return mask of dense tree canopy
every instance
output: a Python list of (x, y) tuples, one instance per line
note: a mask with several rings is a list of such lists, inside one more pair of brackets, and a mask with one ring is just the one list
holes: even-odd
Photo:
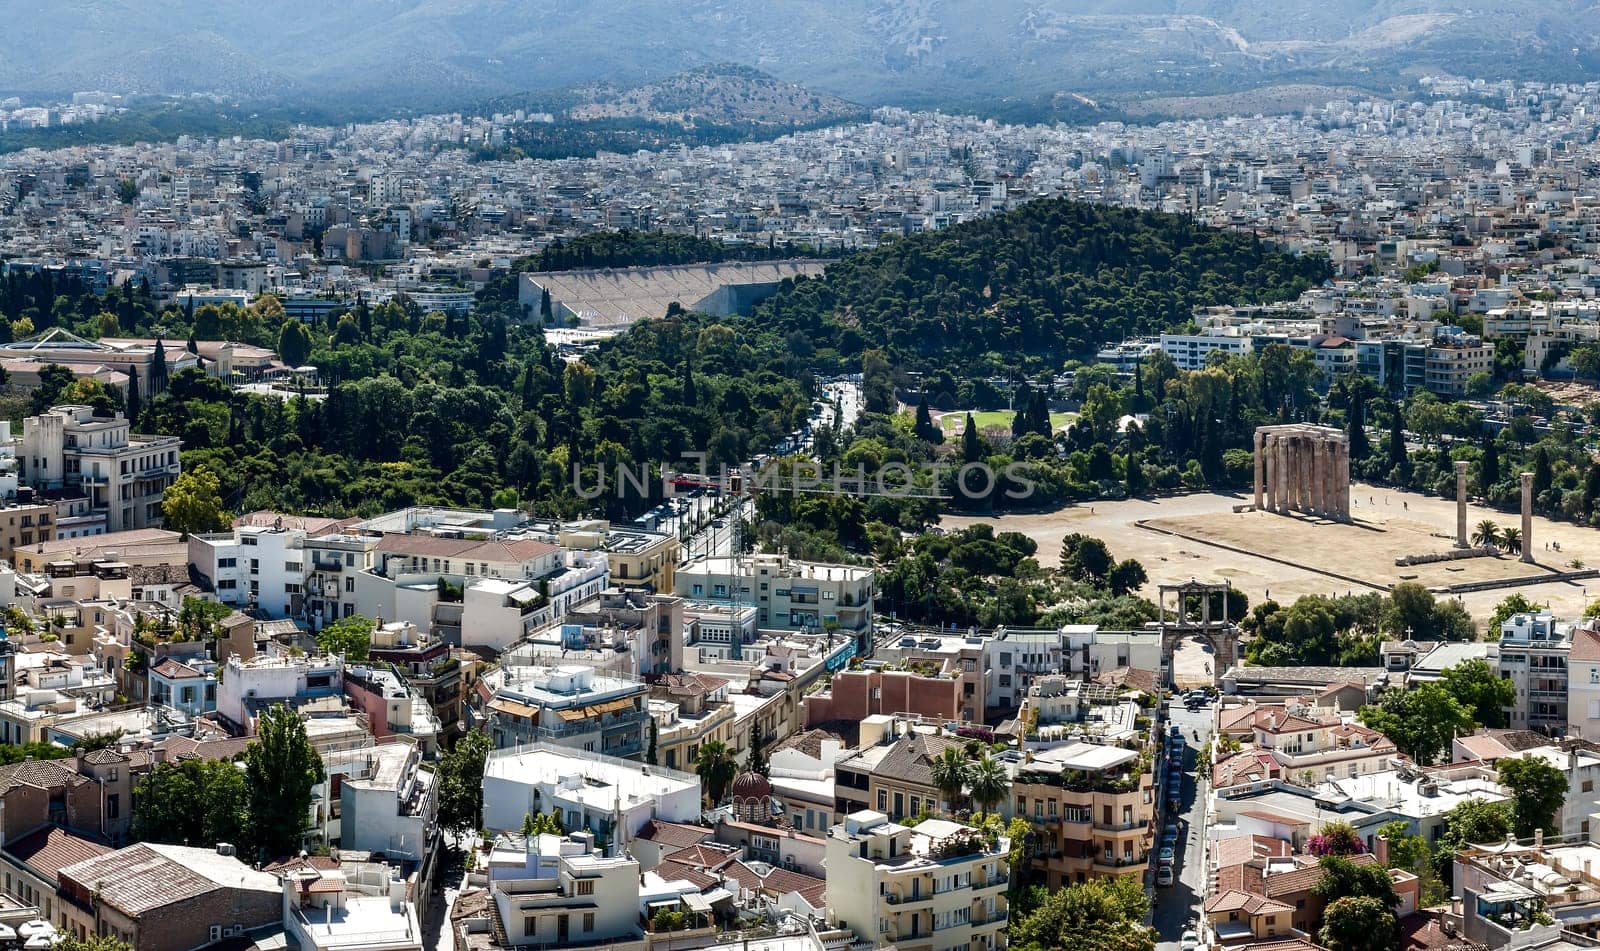
[(254, 843), (260, 855), (275, 858), (292, 855), (299, 851), (309, 820), (313, 786), (322, 779), (321, 759), (310, 743), (300, 714), (279, 703), (263, 712), (259, 718), (256, 738), (247, 747), (245, 757), (249, 813)]
[(1149, 900), (1136, 876), (1115, 876), (1067, 886), (1052, 893), (1031, 913), (1014, 920), (1009, 930), (1009, 946), (1020, 951), (1052, 951), (1063, 947), (1081, 951), (1154, 951), (1154, 932), (1143, 923)]
[(762, 306), (758, 316), (783, 332), (800, 331), (846, 362), (871, 345), (886, 347), (895, 363), (911, 368), (1011, 369), (1022, 357), (1050, 364), (1089, 352), (1100, 343), (1173, 328), (1189, 320), (1195, 306), (1253, 303), (1292, 298), (1330, 275), (1325, 261), (1274, 251), (1249, 235), (1200, 227), (1180, 216), (1056, 200), (1040, 200), (1005, 213), (896, 241), (851, 256), (830, 267), (826, 280), (801, 280)]

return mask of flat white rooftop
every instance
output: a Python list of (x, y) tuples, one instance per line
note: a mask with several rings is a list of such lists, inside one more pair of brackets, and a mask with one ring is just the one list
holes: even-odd
[(1063, 747), (1046, 750), (1036, 755), (1033, 761), (1028, 764), (1029, 769), (1048, 769), (1052, 767), (1090, 772), (1098, 772), (1136, 761), (1140, 754), (1136, 751), (1116, 746), (1084, 743), (1074, 743)]

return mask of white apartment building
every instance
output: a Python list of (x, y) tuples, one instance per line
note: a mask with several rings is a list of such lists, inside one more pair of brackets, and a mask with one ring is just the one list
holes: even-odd
[(190, 566), (210, 585), (220, 602), (240, 607), (254, 607), (274, 618), (297, 618), (302, 614), (306, 574), (306, 556), (303, 550), (306, 532), (298, 528), (242, 526), (228, 532), (189, 536), (188, 544)]
[(1592, 741), (1600, 741), (1600, 630), (1587, 623), (1575, 628), (1572, 633), (1567, 669), (1568, 694), (1567, 707), (1568, 711), (1567, 736)]
[(573, 665), (551, 668), (508, 664), (485, 674), (481, 683), (493, 696), (485, 705), (486, 725), (497, 749), (535, 743), (545, 743), (622, 758), (638, 757), (644, 754), (649, 718), (647, 706), (649, 687), (641, 681), (597, 675), (591, 667)]
[(147, 436), (130, 434), (128, 421), (124, 417), (96, 418), (91, 407), (80, 405), (60, 405), (43, 414), (25, 419), (17, 452), (19, 479), (39, 490), (78, 488), (88, 497), (90, 510), (105, 513), (107, 531), (114, 532), (162, 525), (161, 505), (163, 493), (176, 479), (182, 468), (179, 456), (181, 441), (177, 436)]
[(1568, 657), (1572, 648), (1572, 623), (1557, 621), (1549, 610), (1514, 615), (1502, 623), (1498, 663), (1501, 676), (1512, 681), (1516, 688), (1516, 700), (1508, 710), (1509, 726), (1514, 729), (1530, 729), (1552, 735), (1565, 734), (1568, 724)]
[(527, 814), (559, 812), (565, 830), (592, 832), (609, 854), (618, 854), (646, 823), (653, 819), (686, 823), (698, 821), (701, 810), (701, 783), (694, 774), (542, 743), (489, 752), (484, 769), (484, 824), (491, 832), (519, 831)]
[(343, 694), (343, 660), (337, 656), (295, 657), (260, 655), (249, 660), (242, 660), (239, 655), (232, 655), (223, 667), (222, 678), (218, 686), (216, 712), (228, 722), (248, 735), (253, 734), (256, 715), (276, 702), (288, 703)]
[(283, 922), (287, 938), (302, 951), (423, 951), (423, 936), (414, 904), (407, 899), (407, 881), (391, 872), (390, 866), (380, 862), (346, 863), (336, 869), (300, 868), (283, 875)]
[(675, 581), (678, 596), (700, 601), (752, 604), (757, 610), (757, 624), (761, 629), (819, 631), (832, 626), (858, 636), (870, 636), (874, 602), (875, 574), (871, 568), (855, 566), (797, 561), (779, 554), (758, 554), (750, 556), (715, 556), (680, 565)]
[(1211, 353), (1219, 351), (1229, 356), (1241, 356), (1253, 352), (1252, 338), (1240, 333), (1237, 328), (1216, 328), (1214, 332), (1206, 332), (1195, 334), (1160, 334), (1160, 349), (1173, 360), (1180, 370), (1198, 370), (1206, 367)]
[[(609, 586), (609, 563), (604, 551), (572, 551), (532, 538), (504, 539), (454, 538), (417, 534), (383, 536), (372, 551), (372, 568), (356, 572), (350, 596), (357, 615), (409, 622), (421, 628), (438, 627), (459, 634), (463, 645), (503, 649), (536, 629), (557, 622), (579, 603), (595, 597)], [(441, 580), (462, 593), (459, 602), (440, 598)]]
[(878, 946), (892, 944), (901, 951), (951, 951), (955, 949), (998, 949), (1006, 947), (1008, 842), (1003, 836), (990, 846), (979, 831), (945, 819), (927, 819), (912, 828), (893, 823), (882, 813), (866, 810), (850, 813), (843, 822), (829, 830), (826, 846), (827, 907), (831, 922)]
[(356, 615), (356, 575), (371, 568), (374, 552), (380, 540), (376, 535), (340, 533), (308, 537), (303, 541), (305, 576), (303, 590), (306, 619), (317, 629), (335, 620)]
[(632, 857), (605, 857), (592, 849), (591, 837), (578, 833), (562, 841), (553, 866), (537, 860), (527, 863), (527, 877), (491, 877), (490, 892), (510, 947), (577, 947), (602, 944), (614, 951), (630, 951), (645, 944), (640, 923), (640, 866)]
[(421, 861), (435, 841), (438, 792), (433, 773), (424, 767), (421, 749), (399, 740), (323, 755), (323, 779), (313, 791), (317, 834), (325, 844), (337, 843), (341, 849), (379, 853), (391, 859)]

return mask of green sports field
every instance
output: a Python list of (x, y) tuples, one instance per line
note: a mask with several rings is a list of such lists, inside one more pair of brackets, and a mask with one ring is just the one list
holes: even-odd
[[(1014, 413), (1010, 410), (999, 410), (995, 411), (981, 411), (972, 413), (973, 419), (980, 432), (986, 429), (997, 426), (1009, 429)], [(966, 412), (957, 411), (944, 414), (939, 421), (946, 434), (956, 434), (961, 432), (965, 424)], [(1052, 427), (1058, 431), (1076, 418), (1076, 413), (1058, 412), (1050, 413)]]

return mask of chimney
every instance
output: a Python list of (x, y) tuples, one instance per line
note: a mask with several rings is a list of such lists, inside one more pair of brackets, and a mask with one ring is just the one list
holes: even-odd
[(1542, 827), (1536, 829), (1534, 835), (1534, 844), (1535, 848), (1543, 848), (1544, 831)]

